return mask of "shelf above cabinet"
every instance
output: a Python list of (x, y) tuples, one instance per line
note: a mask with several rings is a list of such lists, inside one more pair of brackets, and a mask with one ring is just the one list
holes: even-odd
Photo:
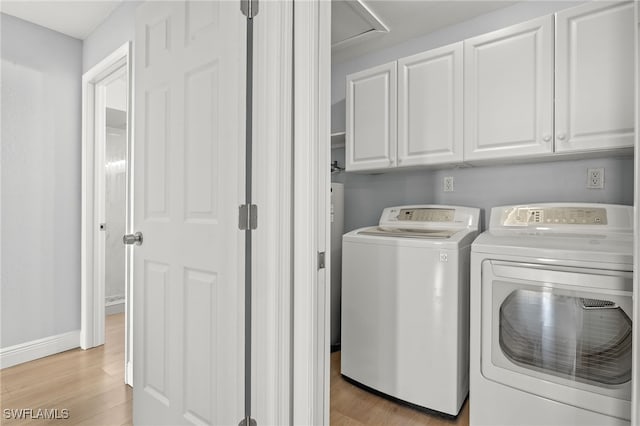
[(337, 149), (344, 148), (345, 146), (345, 142), (346, 132), (342, 131), (343, 132), (337, 132), (331, 133), (331, 149)]

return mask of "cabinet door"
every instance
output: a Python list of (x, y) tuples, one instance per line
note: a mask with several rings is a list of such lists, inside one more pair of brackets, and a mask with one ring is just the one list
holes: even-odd
[(557, 13), (556, 78), (556, 151), (596, 150), (634, 146), (634, 3), (593, 2)]
[(534, 20), (466, 40), (465, 45), (465, 116), (464, 155), (465, 161), (529, 156), (553, 152), (553, 16), (546, 16)]
[(346, 133), (346, 170), (350, 171), (379, 169), (395, 167), (397, 145), (396, 110), (397, 96), (396, 63), (392, 62), (347, 76), (346, 111), (347, 118)]
[(398, 166), (407, 166), (437, 164), (461, 162), (463, 150), (463, 43), (461, 42), (398, 60), (399, 85), (398, 100)]

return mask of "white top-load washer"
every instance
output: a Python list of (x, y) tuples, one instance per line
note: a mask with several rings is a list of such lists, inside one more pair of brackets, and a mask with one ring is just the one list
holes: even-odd
[(479, 230), (479, 208), (432, 205), (411, 205), (384, 209), (378, 226), (359, 229), (343, 235), (342, 323), (341, 373), (347, 379), (376, 392), (419, 408), (437, 411), (452, 416), (457, 416), (468, 392), (468, 298), (470, 245)]
[(473, 244), (471, 258), (470, 425), (628, 425), (630, 417), (631, 382), (632, 274), (633, 210), (630, 206), (578, 203), (548, 203), (497, 207), (492, 209), (489, 230), (478, 237)]

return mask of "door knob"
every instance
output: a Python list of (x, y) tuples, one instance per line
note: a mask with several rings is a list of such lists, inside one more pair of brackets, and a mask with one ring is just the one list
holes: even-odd
[(548, 142), (551, 140), (551, 135), (547, 134), (546, 133), (543, 137), (543, 141)]
[(137, 232), (134, 234), (127, 234), (123, 236), (123, 243), (129, 245), (133, 244), (140, 245), (141, 245), (143, 240), (143, 236), (141, 232)]
[(557, 135), (557, 139), (562, 141), (562, 139), (563, 141), (566, 137), (565, 133), (558, 133)]

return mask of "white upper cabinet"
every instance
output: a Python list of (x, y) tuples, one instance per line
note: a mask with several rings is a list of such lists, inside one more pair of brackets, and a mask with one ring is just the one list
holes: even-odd
[(463, 162), (463, 42), (453, 44), (398, 60), (398, 167)]
[(540, 18), (466, 40), (464, 46), (465, 72), (464, 160), (495, 159), (538, 155), (553, 152), (553, 15)]
[(345, 162), (347, 171), (382, 169), (396, 166), (397, 133), (396, 122), (397, 88), (396, 61), (347, 76), (346, 111), (346, 145)]
[(634, 8), (632, 3), (593, 2), (556, 13), (556, 140), (556, 152), (607, 149), (634, 146)]
[(584, 153), (634, 147), (635, 38), (633, 1), (595, 1), (422, 53), (347, 76), (346, 111), (346, 171), (358, 171), (472, 162), (544, 158), (555, 153), (580, 155)]

